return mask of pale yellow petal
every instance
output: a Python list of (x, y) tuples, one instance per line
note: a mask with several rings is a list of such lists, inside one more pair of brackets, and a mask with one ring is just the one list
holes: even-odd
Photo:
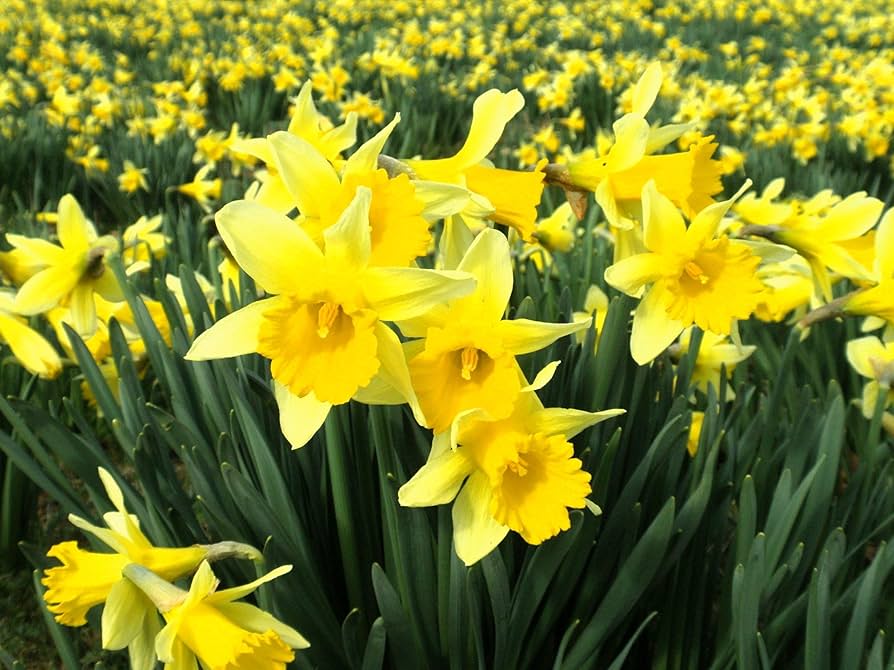
[(496, 548), (509, 532), (509, 528), (497, 522), (493, 517), (490, 511), (492, 495), (490, 484), (486, 475), (477, 470), (468, 479), (465, 485), (457, 497), (452, 510), (454, 544), (457, 555), (468, 567), (475, 564)]
[(364, 175), (377, 169), (378, 158), (384, 147), (385, 143), (396, 126), (400, 121), (400, 113), (394, 115), (394, 119), (375, 135), (356, 150), (348, 159), (345, 164), (342, 179), (352, 175)]
[(275, 297), (256, 301), (224, 317), (198, 336), (185, 356), (186, 359), (196, 361), (232, 357), (256, 352), (258, 348), (258, 336), (264, 313), (281, 305), (279, 297)]
[(492, 151), (502, 135), (506, 125), (524, 106), (524, 97), (516, 88), (505, 94), (496, 89), (490, 89), (478, 97), (473, 104), (473, 115), (469, 133), (463, 146), (452, 159), (457, 164), (466, 167), (478, 164)]
[(106, 600), (101, 617), (102, 645), (104, 649), (115, 650), (127, 647), (142, 630), (144, 616), (155, 616), (155, 607), (135, 584), (128, 579), (122, 578), (113, 585)]
[(12, 316), (0, 312), (0, 339), (6, 342), (19, 362), (30, 372), (46, 378), (56, 378), (62, 369), (62, 363), (58, 354), (49, 342), (38, 333)]
[(654, 103), (661, 88), (663, 76), (660, 64), (656, 62), (652, 62), (647, 68), (634, 87), (633, 94), (632, 113), (644, 116), (651, 108)]
[(605, 158), (606, 166), (609, 172), (621, 172), (635, 166), (644, 156), (650, 133), (649, 125), (642, 116), (635, 114), (627, 114), (616, 121), (613, 125), (613, 131), (615, 135), (615, 141)]
[(82, 338), (86, 339), (92, 336), (96, 330), (97, 323), (95, 303), (93, 290), (89, 283), (80, 282), (71, 290), (69, 305), (72, 323), (74, 328)]
[(361, 269), (367, 266), (371, 252), (371, 232), (369, 219), (372, 191), (364, 186), (358, 186), (354, 196), (350, 203), (341, 214), (335, 224), (326, 228), (323, 232), (325, 243), (325, 253), (327, 262), (335, 262), (339, 268)]
[(17, 293), (14, 305), (16, 312), (27, 315), (39, 314), (54, 307), (73, 290), (80, 280), (83, 267), (82, 263), (76, 259), (70, 262), (52, 266), (38, 272), (24, 283)]
[(542, 322), (525, 319), (502, 320), (494, 325), (494, 329), (501, 339), (504, 349), (515, 355), (520, 355), (540, 350), (564, 336), (586, 329), (590, 326), (590, 320), (568, 323), (552, 323)]
[(680, 212), (671, 200), (658, 191), (654, 181), (650, 180), (643, 188), (642, 195), (643, 217), (643, 240), (645, 245), (650, 251), (668, 254), (678, 250), (686, 235), (686, 225)]
[(708, 240), (716, 236), (721, 222), (733, 204), (753, 183), (747, 178), (745, 182), (731, 198), (720, 202), (716, 202), (704, 208), (695, 216), (686, 232), (687, 242), (694, 247), (702, 246)]
[(852, 366), (860, 375), (872, 379), (876, 377), (875, 368), (872, 364), (871, 359), (884, 360), (888, 357), (886, 353), (886, 349), (883, 343), (875, 336), (868, 336), (849, 341), (846, 347), (846, 355), (848, 360)]
[(322, 263), (322, 253), (313, 241), (294, 221), (258, 203), (242, 200), (226, 204), (215, 216), (219, 233), (238, 264), (249, 275), (267, 292), (276, 294), (293, 293), (299, 288), (302, 274), (312, 274), (318, 271)]
[(822, 238), (829, 241), (840, 241), (853, 239), (862, 235), (874, 226), (882, 212), (885, 203), (875, 197), (866, 197), (864, 193), (856, 193), (849, 196), (832, 208), (824, 218), (820, 227)]
[(412, 268), (388, 268), (372, 267), (363, 272), (362, 289), (368, 304), (377, 313), (380, 320), (387, 321), (396, 321), (415, 318), (441, 303), (470, 293), (475, 288), (475, 280), (468, 273), (452, 271), (440, 271)]
[(648, 364), (664, 351), (679, 335), (686, 325), (669, 317), (666, 308), (667, 301), (665, 295), (665, 291), (660, 284), (656, 284), (647, 292), (634, 313), (633, 326), (630, 344), (632, 357), (640, 365)]
[(474, 277), (477, 283), (475, 291), (463, 300), (463, 306), (468, 309), (472, 308), (482, 319), (496, 322), (501, 319), (507, 307), (513, 286), (513, 268), (508, 241), (505, 235), (493, 229), (486, 229), (477, 236), (465, 254), (457, 269), (462, 272), (467, 272)]
[[(358, 391), (354, 398), (368, 404), (395, 404), (408, 403), (414, 415), (415, 420), (421, 425), (426, 425), (426, 421), (413, 388), (403, 346), (394, 331), (382, 322), (377, 322), (374, 327), (377, 340), (377, 354), (380, 364), (380, 368), (374, 380), (378, 386), (384, 385), (385, 389), (379, 388), (379, 396), (375, 397), (369, 391), (375, 390), (367, 387)], [(394, 394), (388, 394), (386, 389), (390, 389)]]
[(248, 583), (235, 587), (215, 591), (207, 596), (204, 600), (205, 603), (215, 605), (240, 599), (252, 593), (262, 585), (290, 572), (293, 566), (289, 564), (277, 567), (258, 578)]
[(653, 283), (667, 274), (669, 270), (667, 259), (662, 255), (655, 253), (644, 253), (627, 257), (605, 269), (604, 278), (608, 284), (634, 297), (638, 296), (645, 285)]
[(264, 633), (271, 630), (288, 646), (294, 649), (304, 649), (310, 647), (310, 643), (295, 629), (282, 622), (270, 614), (248, 603), (234, 602), (216, 604), (216, 609), (229, 619), (237, 623), (242, 628), (257, 633)]
[(312, 391), (302, 398), (293, 394), (284, 386), (274, 380), (274, 390), (280, 413), (280, 428), (293, 449), (301, 448), (310, 440), (323, 424), (332, 406), (331, 403), (319, 401), (314, 395)]
[(267, 137), (273, 153), (275, 166), (302, 215), (317, 217), (326, 211), (326, 205), (332, 194), (337, 192), (340, 187), (340, 182), (334, 168), (324, 156), (309, 142), (287, 132), (280, 131)]
[(622, 409), (613, 409), (596, 412), (588, 412), (576, 409), (554, 408), (547, 408), (533, 414), (531, 418), (531, 432), (541, 432), (547, 435), (562, 435), (569, 440), (587, 428), (608, 419), (624, 414), (626, 410)]
[(444, 504), (451, 501), (456, 497), (462, 483), (474, 469), (472, 463), (463, 455), (462, 450), (449, 449), (449, 430), (435, 436), (435, 442), (441, 441), (448, 444), (448, 449), (437, 450), (433, 444), (432, 453), (427, 461), (414, 476), (398, 490), (398, 501), (404, 507), (420, 507)]
[(466, 188), (454, 185), (438, 182), (419, 180), (414, 180), (415, 197), (423, 203), (424, 207), (422, 215), (427, 221), (436, 221), (462, 211), (470, 202), (471, 194)]
[(89, 247), (90, 239), (90, 230), (85, 216), (80, 206), (73, 196), (66, 194), (59, 201), (58, 210), (57, 233), (61, 244), (67, 252), (76, 253), (85, 253)]

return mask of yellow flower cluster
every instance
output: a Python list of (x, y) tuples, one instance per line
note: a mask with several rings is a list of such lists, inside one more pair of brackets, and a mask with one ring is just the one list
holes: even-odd
[[(259, 550), (232, 541), (181, 548), (154, 547), (139, 527), (139, 519), (127, 511), (121, 490), (110, 473), (100, 467), (99, 476), (116, 511), (103, 515), (107, 527), (98, 527), (73, 514), (68, 520), (112, 549), (112, 554), (81, 550), (72, 540), (52, 546), (47, 556), (58, 559), (61, 565), (47, 569), (41, 582), (47, 587), (43, 597), (58, 622), (70, 626), (84, 626), (88, 610), (102, 603), (102, 646), (106, 649), (129, 649), (131, 669), (152, 670), (159, 659), (171, 670), (186, 670), (197, 667), (197, 661), (207, 668), (218, 670), (252, 667), (281, 670), (294, 658), (293, 650), (310, 646), (298, 632), (255, 606), (232, 601), (245, 597), (265, 583), (288, 572), (292, 566), (283, 566), (246, 585), (217, 591), (218, 582), (208, 562), (228, 558), (262, 559)], [(195, 573), (188, 593), (170, 583)], [(163, 628), (158, 616), (159, 611), (167, 624)]]

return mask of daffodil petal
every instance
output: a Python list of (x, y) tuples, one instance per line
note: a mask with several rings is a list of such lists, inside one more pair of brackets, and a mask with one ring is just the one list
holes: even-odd
[(281, 131), (268, 136), (274, 159), (274, 164), (302, 215), (314, 217), (318, 217), (325, 211), (326, 200), (340, 188), (340, 182), (334, 168), (318, 149), (309, 142), (288, 132)]
[(752, 184), (751, 180), (747, 179), (737, 192), (729, 199), (711, 204), (703, 209), (694, 217), (686, 231), (686, 239), (692, 246), (697, 247), (702, 245), (708, 240), (716, 236), (720, 223), (733, 204)]
[(18, 291), (14, 304), (16, 312), (27, 315), (32, 315), (44, 312), (54, 307), (66, 296), (70, 293), (79, 282), (82, 270), (81, 263), (69, 262), (46, 268), (37, 273), (25, 282)]
[(155, 615), (155, 608), (139, 588), (129, 580), (122, 578), (113, 585), (106, 600), (101, 617), (102, 639), (102, 648), (112, 650), (121, 649), (128, 645), (139, 633), (142, 628), (144, 616)]
[(8, 344), (13, 354), (28, 371), (46, 378), (55, 378), (62, 369), (62, 362), (57, 352), (44, 337), (14, 317), (0, 312), (0, 338)]
[(314, 395), (312, 391), (302, 398), (293, 394), (284, 386), (274, 381), (275, 395), (280, 412), (280, 425), (283, 433), (293, 449), (301, 448), (310, 440), (323, 424), (332, 406), (331, 403), (319, 401)]
[(87, 220), (80, 206), (75, 198), (68, 193), (59, 200), (58, 211), (57, 232), (61, 245), (67, 252), (76, 253), (85, 253), (89, 246), (89, 232)]
[(653, 252), (666, 253), (671, 252), (679, 248), (681, 241), (686, 237), (686, 226), (681, 214), (672, 201), (657, 190), (654, 180), (650, 180), (643, 188), (642, 195), (643, 217), (643, 240), (646, 248)]
[(484, 472), (476, 471), (469, 478), (457, 497), (452, 510), (455, 549), (458, 556), (467, 566), (471, 566), (486, 556), (497, 547), (509, 531), (509, 527), (498, 523), (490, 513), (490, 509), (492, 494), (490, 484)]
[(371, 252), (371, 235), (369, 217), (372, 193), (368, 187), (358, 186), (353, 199), (341, 214), (335, 224), (326, 228), (323, 232), (327, 262), (337, 263), (339, 267), (359, 269), (367, 266)]
[(513, 285), (512, 263), (508, 241), (504, 234), (492, 229), (486, 229), (477, 236), (466, 252), (457, 269), (468, 273), (474, 277), (477, 283), (474, 293), (463, 300), (464, 304), (474, 305), (476, 313), (480, 314), (483, 320), (500, 321), (508, 304)]
[(660, 279), (668, 270), (667, 261), (662, 255), (655, 253), (643, 253), (627, 257), (612, 265), (605, 270), (604, 277), (608, 284), (634, 297), (638, 296), (644, 286)]
[(435, 442), (439, 441), (446, 443), (448, 448), (437, 453), (433, 444), (433, 454), (414, 476), (398, 490), (398, 500), (401, 505), (407, 507), (420, 507), (444, 504), (454, 499), (462, 483), (475, 468), (460, 450), (449, 449), (449, 430), (435, 436)]
[(506, 125), (524, 106), (524, 96), (516, 89), (504, 93), (496, 89), (491, 89), (477, 97), (473, 105), (473, 114), (470, 130), (463, 146), (452, 159), (457, 165), (466, 167), (480, 163), (491, 151), (502, 135)]
[(278, 296), (254, 302), (224, 317), (198, 336), (185, 356), (186, 359), (196, 361), (231, 357), (256, 352), (258, 348), (258, 337), (264, 313), (277, 307), (282, 301)]
[(351, 175), (362, 175), (373, 171), (377, 168), (378, 158), (383, 149), (386, 142), (396, 125), (400, 122), (401, 116), (397, 112), (391, 122), (370, 139), (358, 148), (348, 159), (345, 164), (342, 180)]
[(576, 409), (554, 408), (547, 408), (535, 413), (531, 418), (532, 424), (532, 432), (541, 432), (547, 435), (563, 435), (569, 440), (587, 428), (608, 419), (624, 414), (626, 410), (622, 409), (613, 409), (596, 412), (588, 412)]
[(128, 646), (128, 652), (131, 670), (154, 670), (156, 666), (155, 639), (162, 627), (158, 616), (154, 608), (143, 617), (141, 629)]
[(213, 592), (204, 598), (204, 602), (217, 606), (222, 603), (228, 603), (242, 598), (252, 593), (262, 585), (290, 572), (293, 566), (288, 564), (277, 567), (249, 583), (234, 587)]
[(415, 197), (423, 203), (424, 207), (422, 215), (427, 221), (437, 221), (462, 211), (469, 203), (471, 196), (470, 192), (464, 187), (444, 183), (421, 180), (414, 180)]
[(220, 234), (239, 266), (269, 293), (280, 294), (294, 292), (301, 273), (314, 274), (322, 263), (322, 253), (313, 241), (294, 221), (256, 202), (242, 200), (229, 203), (216, 214), (215, 219)]
[(92, 286), (83, 282), (76, 285), (70, 294), (69, 306), (73, 325), (78, 334), (85, 338), (92, 336), (96, 329), (97, 324), (95, 303)]
[(523, 319), (498, 321), (494, 327), (502, 340), (503, 346), (506, 350), (517, 356), (539, 350), (551, 344), (560, 338), (578, 331), (584, 330), (590, 326), (590, 320), (568, 323), (549, 323)]
[(11, 233), (7, 233), (6, 240), (18, 251), (28, 258), (28, 262), (46, 266), (59, 264), (64, 260), (67, 254), (63, 248), (46, 240), (38, 238), (29, 238), (25, 236)]
[[(403, 348), (396, 334), (388, 326), (378, 321), (375, 325), (375, 334), (378, 342), (377, 351), (377, 356), (380, 362), (380, 367), (376, 379), (380, 380), (396, 392), (401, 402), (408, 403), (417, 422), (424, 426), (426, 421), (412, 386), (408, 367)], [(354, 398), (360, 399), (359, 392)], [(400, 404), (391, 402), (382, 404)]]
[(879, 199), (872, 197), (866, 197), (864, 193), (856, 193), (849, 196), (834, 206), (824, 217), (821, 228), (823, 238), (828, 241), (841, 241), (855, 238), (862, 235), (874, 226), (884, 207), (884, 203)]
[(262, 633), (273, 631), (288, 646), (294, 649), (304, 649), (310, 647), (310, 643), (293, 628), (280, 621), (270, 614), (248, 603), (230, 602), (215, 605), (216, 609), (232, 621), (236, 622), (240, 627), (253, 632)]
[(632, 113), (644, 116), (651, 108), (661, 88), (663, 76), (660, 64), (656, 62), (652, 62), (647, 68), (634, 87), (633, 94)]
[(885, 360), (887, 356), (885, 347), (877, 337), (873, 336), (868, 336), (849, 341), (846, 347), (846, 357), (853, 368), (862, 376), (872, 379), (876, 376), (874, 368), (871, 362), (871, 359)]
[(475, 288), (475, 279), (466, 273), (451, 271), (438, 271), (414, 268), (398, 268), (372, 267), (367, 269), (363, 275), (362, 286), (365, 298), (372, 309), (376, 311), (381, 321), (396, 321), (415, 318), (438, 304), (467, 294)]
[[(536, 400), (536, 394), (532, 393), (546, 386), (552, 379), (561, 362), (557, 360), (549, 363), (536, 373), (534, 380), (529, 384), (521, 386), (519, 399), (516, 401), (518, 409), (518, 403), (522, 402), (522, 398), (530, 396)], [(587, 323), (590, 323), (588, 318)]]
[(650, 133), (649, 123), (641, 116), (636, 114), (627, 114), (616, 121), (613, 125), (613, 131), (615, 135), (615, 141), (605, 158), (610, 172), (620, 172), (632, 168), (643, 158)]
[(469, 226), (461, 215), (454, 215), (446, 218), (439, 242), (439, 267), (449, 270), (457, 268), (475, 238)]
[(670, 318), (667, 313), (664, 292), (660, 284), (656, 284), (647, 292), (635, 311), (630, 345), (632, 358), (640, 365), (648, 364), (668, 347), (679, 335), (683, 331), (685, 324)]
[(876, 257), (875, 260), (875, 269), (877, 281), (894, 278), (894, 209), (890, 209), (883, 217), (877, 228), (875, 246)]

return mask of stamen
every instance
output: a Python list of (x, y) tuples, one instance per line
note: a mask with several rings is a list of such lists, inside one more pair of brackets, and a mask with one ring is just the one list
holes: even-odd
[(478, 363), (478, 350), (472, 347), (467, 347), (462, 350), (461, 357), (462, 369), (461, 374), (463, 378), (468, 381), (471, 380), (472, 373), (476, 370)]
[(710, 280), (710, 278), (697, 263), (693, 261), (688, 261), (684, 267), (686, 274), (693, 279), (699, 281), (702, 285), (707, 284)]
[(318, 326), (317, 333), (320, 338), (325, 339), (328, 335), (340, 311), (340, 306), (329, 302), (325, 302), (320, 307), (318, 313)]
[(528, 467), (526, 462), (520, 455), (516, 461), (509, 461), (506, 467), (518, 476), (521, 477), (526, 476)]

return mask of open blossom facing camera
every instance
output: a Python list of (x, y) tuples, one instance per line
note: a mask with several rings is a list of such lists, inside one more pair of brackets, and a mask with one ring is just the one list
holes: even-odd
[(668, 347), (685, 328), (694, 324), (718, 335), (729, 335), (736, 320), (748, 318), (756, 308), (764, 287), (756, 273), (760, 259), (747, 245), (717, 233), (720, 222), (735, 198), (711, 205), (697, 214), (688, 227), (675, 205), (650, 182), (643, 188), (643, 239), (647, 252), (631, 256), (609, 267), (604, 275), (610, 285), (636, 297), (645, 289), (645, 293), (634, 315), (631, 350), (634, 360), (641, 365), (649, 363)]
[(302, 228), (289, 219), (257, 203), (242, 200), (226, 205), (216, 216), (219, 231), (237, 262), (271, 297), (256, 302), (225, 317), (197, 338), (186, 357), (191, 360), (204, 360), (258, 352), (270, 359), (283, 431), (295, 449), (304, 445), (322, 424), (333, 405), (346, 403), (377, 376), (409, 400), (412, 396), (406, 364), (397, 336), (383, 322), (417, 317), (442, 302), (473, 290), (474, 279), (464, 273), (407, 268), (370, 266), (371, 240), (369, 221), (371, 190), (359, 186), (355, 197), (336, 223), (322, 231), (326, 250), (322, 251)]

